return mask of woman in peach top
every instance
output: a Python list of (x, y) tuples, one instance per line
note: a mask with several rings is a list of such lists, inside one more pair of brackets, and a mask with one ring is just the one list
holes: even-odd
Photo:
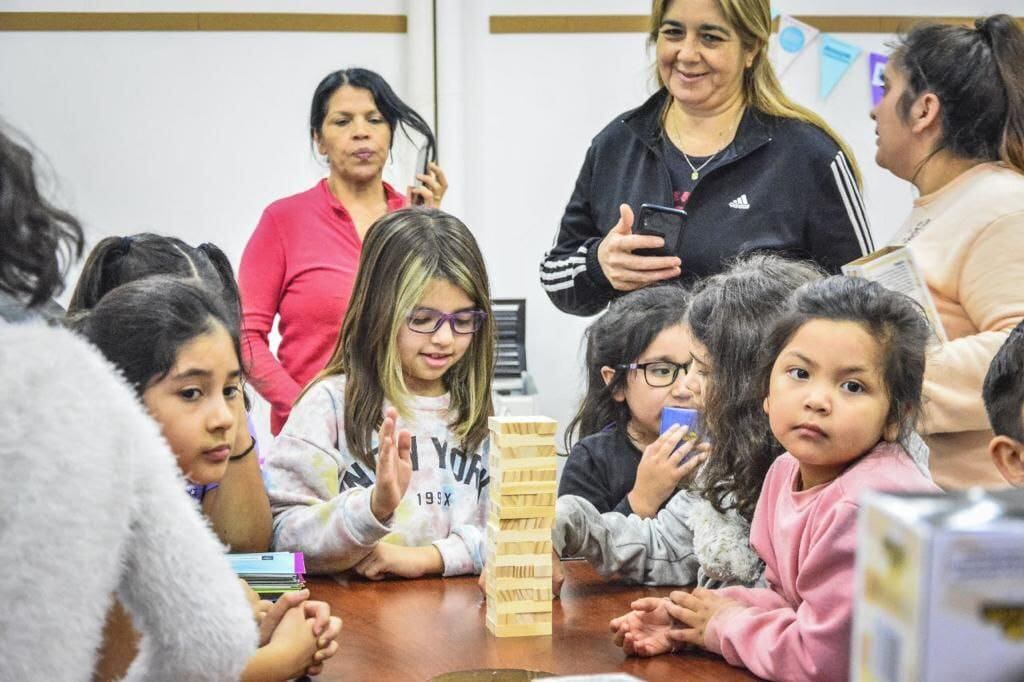
[(923, 272), (949, 340), (932, 352), (926, 372), (924, 416), (918, 428), (931, 447), (931, 468), (935, 481), (946, 489), (1005, 485), (985, 452), (991, 436), (981, 396), (982, 382), (991, 359), (1024, 314), (1024, 170), (1024, 34), (1010, 16), (998, 15), (975, 21), (974, 27), (925, 25), (914, 28), (895, 50), (884, 73), (885, 95), (870, 115), (877, 125), (877, 164), (915, 185), (920, 194), (911, 213), (896, 234), (893, 242), (908, 244)]

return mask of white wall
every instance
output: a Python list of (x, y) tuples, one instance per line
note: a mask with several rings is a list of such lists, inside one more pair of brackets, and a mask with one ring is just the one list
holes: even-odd
[[(332, 69), (359, 64), (378, 71), (429, 119), (433, 117), (431, 0), (303, 0), (286, 4), (273, 0), (214, 0), (186, 5), (174, 0), (0, 0), (2, 11), (206, 11), (410, 13), (410, 34), (230, 33), (0, 33), (0, 117), (26, 134), (52, 166), (53, 196), (85, 221), (90, 246), (103, 236), (147, 230), (176, 235), (192, 243), (214, 241), (236, 261), (263, 208), (274, 199), (310, 186), (325, 171), (312, 159), (305, 125), (310, 94), (321, 77)], [(541, 391), (541, 411), (566, 424), (579, 395), (579, 339), (588, 320), (563, 315), (551, 305), (537, 282), (538, 261), (553, 237), (590, 138), (615, 115), (642, 102), (651, 90), (650, 61), (643, 34), (493, 35), (487, 32), (489, 14), (642, 14), (650, 7), (645, 0), (437, 0), (438, 120), (442, 160), (452, 184), (445, 206), (477, 232), (490, 269), (495, 296), (528, 298), (528, 363)], [(861, 58), (825, 103), (817, 98), (817, 55), (813, 48), (788, 71), (782, 82), (793, 97), (819, 111), (852, 144), (864, 172), (867, 203), (878, 242), (884, 241), (910, 208), (910, 188), (874, 166), (866, 56)], [(788, 13), (964, 15), (1020, 11), (1020, 0), (909, 0), (897, 6), (881, 0), (864, 0), (855, 7), (835, 0), (777, 0), (776, 7)], [(889, 36), (845, 35), (840, 38), (879, 52)], [(390, 179), (404, 188), (408, 172), (402, 158), (389, 170)]]

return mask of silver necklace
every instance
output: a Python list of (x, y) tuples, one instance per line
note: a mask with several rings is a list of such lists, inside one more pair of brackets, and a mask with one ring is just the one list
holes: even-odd
[[(721, 152), (725, 147), (718, 149), (711, 155), (699, 166), (695, 167), (685, 152), (681, 148), (677, 147), (684, 157), (685, 161), (691, 169), (691, 180), (697, 181), (702, 170), (716, 158), (717, 154)], [(678, 124), (674, 119), (672, 122), (675, 129), (676, 135), (679, 138)], [(666, 110), (666, 119), (670, 114), (670, 110)], [(671, 103), (669, 103), (669, 108), (671, 107)]]
[(707, 158), (699, 167), (695, 167), (685, 152), (680, 149), (680, 152), (683, 154), (684, 158), (691, 169), (691, 180), (696, 181), (698, 180), (701, 169), (702, 170), (716, 157), (720, 150), (717, 151)]

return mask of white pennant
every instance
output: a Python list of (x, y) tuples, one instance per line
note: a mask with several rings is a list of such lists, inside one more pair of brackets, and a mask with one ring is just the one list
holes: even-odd
[(777, 35), (771, 37), (769, 52), (769, 57), (777, 75), (781, 77), (792, 64), (807, 48), (817, 37), (819, 33), (817, 29), (788, 15), (783, 14), (779, 18), (779, 30)]

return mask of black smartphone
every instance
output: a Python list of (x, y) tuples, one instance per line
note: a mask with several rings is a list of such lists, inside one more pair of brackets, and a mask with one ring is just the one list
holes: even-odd
[(412, 186), (417, 187), (423, 186), (423, 182), (416, 176), (422, 174), (428, 174), (428, 168), (430, 148), (426, 144), (418, 150), (415, 165), (414, 176), (412, 179)]
[(644, 256), (673, 256), (678, 254), (678, 247), (687, 214), (684, 210), (651, 204), (642, 204), (638, 215), (633, 227), (633, 233), (639, 235), (648, 235), (662, 237), (665, 245), (661, 248), (635, 250), (633, 254)]

